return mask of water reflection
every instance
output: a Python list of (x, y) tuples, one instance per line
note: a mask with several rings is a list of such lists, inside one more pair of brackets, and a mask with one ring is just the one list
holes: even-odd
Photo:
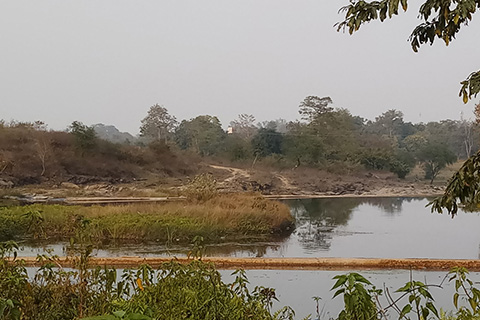
[[(304, 247), (307, 251), (313, 251), (317, 250), (326, 251), (330, 250), (332, 238), (340, 233), (337, 227), (347, 225), (355, 209), (362, 205), (367, 205), (378, 208), (383, 212), (392, 215), (400, 214), (402, 211), (402, 204), (405, 202), (409, 203), (414, 200), (411, 198), (332, 198), (328, 199), (307, 199), (289, 200), (285, 202), (290, 206), (292, 214), (296, 220), (296, 226), (295, 234)], [(349, 234), (355, 233), (354, 231)]]
[[(402, 212), (402, 203), (409, 203), (415, 200), (412, 198), (366, 198), (361, 204), (366, 204), (377, 207), (386, 213), (393, 215), (398, 214)], [(419, 201), (417, 198), (415, 201)]]
[(286, 202), (292, 207), (292, 213), (297, 219), (297, 228), (294, 235), (284, 243), (284, 250), (290, 256), (368, 257), (377, 258), (458, 258), (475, 259), (479, 257), (480, 235), (477, 231), (480, 220), (479, 213), (466, 213), (462, 212), (453, 220), (446, 214), (442, 215), (431, 213), (429, 208), (425, 207), (429, 200), (424, 198), (336, 198), (328, 199), (293, 200)]
[(296, 220), (296, 229), (294, 233), (303, 245), (306, 250), (329, 250), (334, 231), (338, 225), (346, 225), (354, 209), (362, 203), (362, 200), (355, 198), (345, 198), (344, 201), (336, 201), (339, 199), (313, 199), (291, 200), (287, 202), (291, 209), (292, 214)]
[[(145, 257), (169, 257), (176, 256), (178, 257), (187, 256), (191, 248), (190, 246), (178, 245), (170, 245), (154, 242), (139, 243), (119, 242), (106, 242), (104, 243), (95, 243), (95, 248), (92, 253), (93, 256), (108, 257), (136, 256)], [(221, 257), (256, 257), (275, 256), (275, 252), (281, 247), (281, 241), (276, 242), (234, 243), (210, 244), (206, 246), (204, 256)], [(19, 256), (34, 256), (48, 252), (52, 255), (64, 256), (68, 254), (66, 248), (70, 245), (66, 242), (37, 242), (20, 242), (20, 247)]]

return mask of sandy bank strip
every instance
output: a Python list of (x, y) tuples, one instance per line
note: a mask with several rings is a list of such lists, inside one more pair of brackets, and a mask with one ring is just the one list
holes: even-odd
[(67, 197), (64, 202), (65, 204), (72, 205), (91, 205), (114, 204), (122, 204), (145, 203), (159, 203), (177, 201), (184, 201), (186, 197)]
[(284, 200), (307, 199), (317, 199), (340, 198), (432, 198), (437, 197), (443, 195), (443, 193), (416, 193), (412, 194), (392, 193), (376, 193), (374, 194), (323, 194), (301, 195), (263, 195), (265, 198), (275, 200)]
[(23, 198), (12, 198), (24, 204), (52, 204), (75, 205), (119, 205), (139, 203), (143, 203), (152, 204), (169, 202), (176, 201), (183, 201), (187, 198), (183, 197), (112, 197), (77, 197), (55, 198), (40, 196), (41, 197)]
[[(276, 270), (371, 270), (394, 269), (443, 271), (447, 271), (456, 266), (464, 267), (471, 271), (480, 271), (480, 260), (452, 259), (382, 259), (360, 258), (234, 258), (206, 257), (201, 261), (213, 263), (217, 269), (253, 269)], [(169, 257), (159, 258), (123, 257), (112, 257), (106, 258), (92, 257), (89, 261), (90, 266), (104, 266), (120, 268), (127, 268), (138, 267), (139, 265), (146, 264), (156, 268), (173, 259), (181, 263), (187, 263), (192, 261), (192, 259), (182, 258), (173, 258)], [(18, 257), (25, 261), (25, 265), (31, 267), (39, 267), (40, 265), (36, 257)], [(72, 260), (68, 260), (64, 257), (60, 257), (58, 263), (63, 267), (72, 267)]]
[[(187, 199), (181, 196), (177, 197), (120, 197), (116, 196), (100, 197), (77, 197), (55, 198), (42, 196), (28, 198), (14, 197), (12, 199), (25, 204), (33, 204), (37, 203), (42, 204), (87, 205), (121, 205), (139, 203), (146, 203), (153, 204), (171, 202), (185, 201)], [(391, 198), (395, 197), (410, 198), (430, 198), (443, 195), (439, 192), (421, 192), (401, 189), (396, 191), (385, 192), (381, 190), (375, 192), (359, 194), (350, 193), (338, 194), (331, 194), (327, 193), (321, 194), (284, 194), (262, 195), (264, 198), (275, 200), (302, 199), (342, 198), (373, 198), (386, 197)]]

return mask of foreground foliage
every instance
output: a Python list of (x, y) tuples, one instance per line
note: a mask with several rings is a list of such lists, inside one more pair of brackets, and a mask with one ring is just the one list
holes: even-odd
[(477, 152), (474, 156), (470, 157), (454, 175), (450, 180), (443, 195), (433, 200), (430, 204), (432, 206), (432, 210), (442, 214), (444, 208), (453, 217), (457, 214), (459, 205), (464, 205), (467, 209), (478, 210), (478, 205), (480, 202), (480, 152)]
[[(431, 319), (450, 319), (467, 320), (480, 318), (480, 290), (474, 286), (474, 282), (468, 277), (468, 271), (460, 266), (451, 270), (440, 284), (433, 285), (411, 279), (403, 286), (391, 293), (387, 287), (384, 291), (375, 287), (371, 282), (358, 273), (353, 273), (335, 276), (336, 282), (331, 290), (335, 290), (334, 297), (343, 296), (345, 306), (338, 316), (338, 320), (347, 320), (356, 319), (360, 320), (377, 319), (403, 319), (407, 320), (414, 319), (422, 320)], [(435, 301), (430, 291), (432, 287), (442, 288), (445, 280), (454, 283), (455, 291), (453, 298), (453, 304), (456, 310), (447, 314), (443, 311), (439, 311), (435, 305)]]
[(195, 260), (186, 266), (173, 261), (165, 264), (157, 271), (146, 265), (141, 266), (137, 269), (120, 271), (112, 268), (102, 268), (88, 269), (88, 247), (74, 258), (77, 266), (74, 270), (66, 270), (57, 265), (55, 258), (39, 257), (40, 261), (43, 265), (31, 279), (21, 260), (16, 259), (11, 263), (7, 263), (6, 257), (16, 258), (15, 252), (17, 248), (15, 243), (7, 242), (0, 245), (0, 320), (28, 319), (47, 320), (88, 319), (92, 320), (123, 319), (247, 319), (271, 320), (276, 319), (293, 319), (294, 313), (288, 306), (275, 313), (271, 312), (272, 303), (276, 299), (274, 289), (258, 287), (251, 291), (247, 288), (248, 280), (243, 271), (236, 271), (236, 279), (231, 285), (222, 282), (219, 274), (212, 265)]
[[(92, 247), (82, 243), (70, 257), (76, 266), (70, 270), (63, 269), (55, 256), (38, 256), (40, 266), (33, 277), (29, 276), (22, 260), (17, 259), (16, 252), (18, 248), (15, 242), (0, 243), (0, 320), (38, 319), (42, 320), (69, 319), (99, 320), (122, 319), (140, 320), (163, 319), (226, 319), (293, 320), (296, 314), (290, 307), (284, 307), (273, 313), (273, 302), (277, 300), (274, 288), (256, 287), (253, 291), (249, 290), (245, 271), (239, 269), (233, 273), (236, 277), (232, 284), (225, 284), (213, 265), (195, 259), (185, 266), (173, 260), (156, 270), (147, 265), (141, 265), (137, 269), (117, 270), (105, 267), (89, 268), (88, 262)], [(335, 283), (331, 289), (334, 293), (333, 298), (342, 297), (345, 305), (336, 318), (340, 320), (401, 319), (450, 319), (467, 320), (480, 318), (480, 291), (469, 277), (467, 269), (458, 267), (452, 269), (440, 284), (433, 285), (411, 279), (403, 286), (391, 293), (386, 285), (384, 290), (378, 289), (368, 280), (357, 272), (334, 276)], [(441, 288), (446, 279), (454, 284), (455, 290), (453, 297), (454, 311), (449, 313), (439, 310), (430, 291), (433, 286)], [(316, 320), (323, 316), (318, 307), (319, 297), (313, 297), (317, 304)], [(78, 234), (77, 241), (89, 240)]]

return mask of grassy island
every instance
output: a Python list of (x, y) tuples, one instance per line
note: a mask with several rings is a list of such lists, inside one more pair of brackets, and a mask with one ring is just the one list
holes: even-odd
[(96, 206), (36, 205), (6, 207), (0, 208), (0, 241), (4, 240), (28, 238), (49, 239), (70, 239), (80, 230), (86, 231), (89, 236), (96, 240), (167, 241), (178, 243), (190, 243), (195, 236), (201, 236), (208, 242), (248, 239), (265, 239), (275, 235), (279, 236), (287, 234), (293, 229), (294, 221), (287, 206), (279, 202), (268, 200), (256, 194), (231, 194), (216, 196), (204, 202), (169, 202), (157, 204), (137, 204), (106, 206)]

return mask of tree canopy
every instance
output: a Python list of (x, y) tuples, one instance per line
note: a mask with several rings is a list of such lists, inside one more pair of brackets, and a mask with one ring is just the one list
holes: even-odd
[(175, 139), (177, 144), (180, 148), (185, 150), (190, 149), (203, 156), (213, 155), (218, 152), (226, 135), (225, 131), (222, 129), (221, 124), (218, 118), (214, 116), (204, 115), (188, 120), (183, 120), (177, 128), (175, 132)]
[(177, 124), (176, 118), (168, 113), (168, 110), (164, 107), (157, 104), (151, 106), (145, 118), (141, 122), (140, 130), (141, 136), (148, 138), (152, 140), (157, 140), (166, 142), (169, 135), (175, 128)]
[(71, 125), (67, 129), (70, 133), (74, 135), (77, 147), (80, 151), (83, 157), (84, 153), (90, 150), (95, 146), (96, 142), (96, 136), (94, 128), (83, 124), (82, 122), (77, 121), (73, 121)]
[[(436, 39), (442, 39), (447, 46), (456, 36), (463, 26), (467, 26), (472, 19), (473, 15), (480, 7), (480, 0), (426, 0), (419, 8), (419, 18), (422, 22), (416, 26), (412, 32), (409, 38), (412, 48), (416, 53), (423, 44), (433, 44)], [(336, 24), (338, 30), (347, 30), (351, 34), (359, 30), (362, 24), (378, 19), (381, 21), (399, 14), (401, 10), (406, 11), (408, 7), (408, 0), (385, 0), (375, 1), (351, 0), (349, 5), (343, 7), (339, 10), (345, 13), (345, 19)], [(465, 103), (480, 92), (480, 70), (471, 73), (461, 84), (460, 95)]]
[(420, 162), (422, 162), (424, 167), (425, 173), (425, 178), (430, 180), (431, 185), (434, 180), (440, 171), (440, 170), (457, 160), (455, 155), (445, 144), (441, 143), (433, 143), (429, 142), (422, 146), (418, 152), (417, 156)]
[(304, 120), (312, 120), (322, 114), (329, 112), (334, 109), (328, 105), (334, 103), (330, 97), (323, 97), (321, 98), (317, 96), (307, 96), (300, 104), (299, 108), (299, 112)]

